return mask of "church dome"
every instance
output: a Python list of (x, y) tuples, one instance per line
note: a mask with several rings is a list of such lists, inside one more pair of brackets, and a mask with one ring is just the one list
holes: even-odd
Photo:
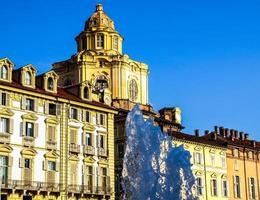
[(86, 22), (85, 27), (85, 31), (89, 30), (102, 29), (108, 29), (115, 30), (114, 23), (104, 12), (103, 9), (103, 5), (101, 4), (97, 4), (96, 6), (96, 10), (93, 14)]

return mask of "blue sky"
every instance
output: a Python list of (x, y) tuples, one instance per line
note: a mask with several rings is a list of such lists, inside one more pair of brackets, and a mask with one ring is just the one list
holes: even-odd
[(260, 16), (260, 1), (256, 0), (189, 0), (136, 1), (109, 0), (28, 0), (24, 1), (10, 0), (6, 1), (0, 0), (1, 4), (0, 33), (0, 57), (9, 57), (18, 67), (31, 62), (42, 72), (49, 70), (53, 62), (66, 59), (76, 52), (75, 36), (84, 29), (84, 22), (94, 11), (96, 3), (103, 3), (106, 12), (115, 22), (116, 28), (124, 37), (124, 53), (137, 60), (149, 64), (150, 69), (149, 88), (149, 98), (152, 105), (157, 109), (166, 106), (180, 106), (183, 111), (183, 122), (186, 132), (192, 133), (194, 129), (198, 128), (202, 131), (206, 129), (211, 129), (215, 125), (220, 125), (249, 133), (253, 139), (260, 140), (260, 28), (259, 24)]

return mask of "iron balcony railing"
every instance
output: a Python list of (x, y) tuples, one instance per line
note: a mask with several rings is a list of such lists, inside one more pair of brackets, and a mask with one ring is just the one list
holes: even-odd
[(103, 148), (98, 148), (98, 155), (103, 157), (107, 157), (107, 150), (106, 150)]
[(35, 138), (28, 136), (24, 136), (23, 138), (23, 142), (24, 146), (31, 147), (35, 146), (34, 145)]
[[(7, 180), (0, 183), (1, 190), (6, 189), (13, 190), (11, 189), (19, 190), (40, 191), (56, 192), (60, 192), (63, 188), (61, 184), (58, 183), (46, 182), (28, 181), (22, 180)], [(111, 189), (108, 184), (108, 186), (101, 186), (83, 185), (79, 185), (71, 184), (67, 186), (67, 191), (70, 193), (86, 194), (105, 195), (111, 195)]]
[(11, 143), (10, 142), (10, 134), (8, 133), (0, 133), (0, 143), (7, 144)]
[(41, 182), (22, 180), (5, 180), (7, 181), (3, 181), (1, 185), (1, 189), (12, 189), (21, 190), (44, 191), (50, 191), (57, 192), (61, 189), (59, 189), (59, 184), (57, 183), (45, 182)]
[(80, 145), (71, 143), (69, 146), (70, 153), (71, 152), (76, 153), (80, 153)]
[(83, 147), (83, 153), (86, 154), (91, 155), (95, 155), (95, 148), (93, 146), (85, 145)]
[(46, 148), (50, 150), (55, 150), (57, 147), (57, 143), (58, 142), (49, 140), (47, 141), (46, 142)]

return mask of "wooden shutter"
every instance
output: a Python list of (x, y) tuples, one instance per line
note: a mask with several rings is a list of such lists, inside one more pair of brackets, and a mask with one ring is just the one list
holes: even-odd
[(26, 98), (24, 97), (22, 97), (21, 102), (21, 109), (25, 110), (26, 108)]
[(2, 105), (2, 92), (0, 90), (0, 105)]
[(44, 112), (45, 114), (49, 114), (49, 104), (46, 100), (44, 106)]
[(47, 167), (48, 163), (46, 159), (45, 161), (42, 162), (43, 170), (46, 171), (47, 171), (48, 167), (48, 165)]
[(24, 168), (24, 158), (19, 158), (19, 166), (20, 168)]
[(6, 106), (11, 106), (10, 101), (10, 96), (7, 92), (6, 94)]
[(61, 104), (56, 104), (56, 113), (58, 116), (61, 115)]
[(75, 130), (71, 129), (70, 132), (70, 143), (73, 144), (77, 144), (77, 130)]
[(60, 166), (60, 162), (58, 161), (56, 161), (56, 171), (59, 172)]
[(55, 172), (53, 171), (47, 171), (47, 183), (55, 183)]
[(83, 130), (82, 135), (82, 145), (86, 145), (85, 136), (85, 132)]
[(47, 137), (49, 138), (46, 138), (50, 141), (56, 141), (56, 127), (54, 126), (48, 126), (48, 132)]
[(99, 121), (100, 123), (99, 118), (99, 113), (96, 113), (96, 125), (99, 125)]
[(25, 123), (24, 122), (20, 122), (20, 135), (23, 136), (25, 135)]
[(38, 131), (39, 127), (38, 123), (34, 123), (34, 136), (35, 138), (38, 137)]
[(13, 161), (13, 157), (9, 156), (8, 159), (8, 180), (12, 180), (12, 171)]
[(81, 116), (82, 114), (81, 111), (82, 113), (81, 109), (77, 109), (77, 120), (81, 121)]
[(38, 112), (38, 99), (35, 99), (34, 102), (34, 111), (37, 112)]
[(86, 122), (86, 111), (84, 110), (82, 110), (82, 116), (81, 114), (82, 118), (82, 122)]
[(9, 121), (9, 133), (12, 134), (13, 132), (13, 119), (10, 118)]

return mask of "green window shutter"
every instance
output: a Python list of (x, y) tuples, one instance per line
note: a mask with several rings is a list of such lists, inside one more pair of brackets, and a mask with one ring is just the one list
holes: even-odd
[(37, 138), (38, 136), (38, 131), (39, 127), (38, 123), (34, 123), (34, 137)]
[(12, 134), (13, 132), (13, 119), (10, 118), (9, 121), (9, 133)]

